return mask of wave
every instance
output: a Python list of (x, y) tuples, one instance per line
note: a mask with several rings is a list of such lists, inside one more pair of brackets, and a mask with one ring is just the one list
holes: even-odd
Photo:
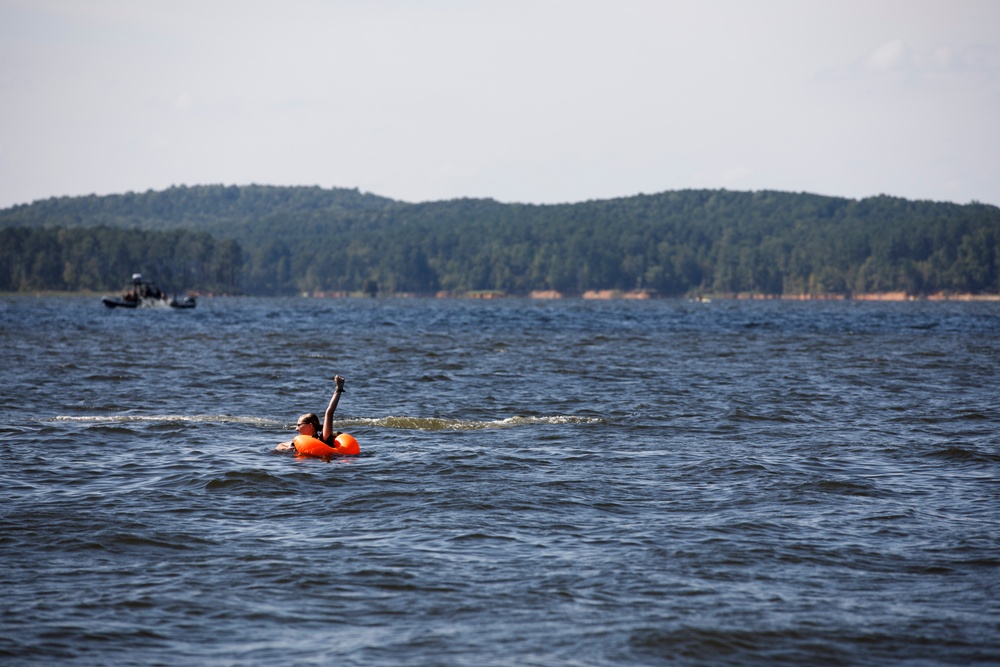
[(338, 420), (336, 425), (361, 426), (410, 430), (443, 431), (466, 431), (513, 428), (526, 426), (541, 425), (593, 424), (603, 423), (601, 419), (590, 417), (556, 416), (545, 416), (527, 417), (517, 416), (494, 420), (470, 420), (439, 418), (423, 418), (400, 416), (389, 416), (380, 418)]
[(109, 423), (113, 424), (132, 423), (169, 423), (178, 422), (201, 423), (237, 423), (266, 426), (284, 426), (285, 422), (276, 420), (256, 417), (246, 417), (227, 415), (189, 415), (166, 414), (162, 415), (94, 415), (72, 416), (56, 416), (51, 421), (64, 422), (95, 423)]
[[(538, 425), (600, 424), (605, 420), (594, 417), (580, 417), (556, 415), (527, 417), (517, 416), (494, 420), (472, 420), (399, 416), (391, 416), (375, 418), (348, 418), (335, 420), (334, 426), (339, 430), (356, 426), (361, 427), (432, 431), (468, 431), (515, 428)], [(289, 421), (267, 418), (224, 415), (168, 415), (112, 415), (55, 416), (52, 421), (112, 424), (135, 423), (237, 423), (269, 428), (289, 429)]]

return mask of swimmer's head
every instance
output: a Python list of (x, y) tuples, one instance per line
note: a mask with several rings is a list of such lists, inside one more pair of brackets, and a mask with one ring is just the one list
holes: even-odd
[(319, 419), (317, 415), (313, 413), (307, 413), (300, 416), (297, 421), (296, 430), (308, 425), (313, 427), (314, 433), (319, 433), (320, 425)]

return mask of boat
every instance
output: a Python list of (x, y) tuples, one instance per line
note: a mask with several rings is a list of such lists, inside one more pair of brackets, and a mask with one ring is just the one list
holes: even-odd
[(122, 295), (117, 297), (107, 296), (102, 297), (101, 301), (107, 308), (125, 308), (129, 309), (140, 308), (195, 308), (197, 298), (187, 295), (181, 297), (171, 296), (162, 291), (154, 284), (144, 281), (142, 274), (136, 272), (132, 277), (132, 285), (124, 291)]

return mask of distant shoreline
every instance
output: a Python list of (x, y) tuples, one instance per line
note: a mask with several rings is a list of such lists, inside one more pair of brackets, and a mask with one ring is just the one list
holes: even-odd
[[(425, 298), (481, 300), (508, 299), (557, 300), (677, 300), (698, 302), (725, 301), (852, 301), (879, 302), (938, 301), (981, 302), (1000, 302), (1000, 294), (942, 293), (923, 295), (913, 295), (902, 292), (866, 293), (848, 295), (840, 294), (790, 294), (730, 293), (721, 294), (707, 293), (698, 295), (663, 297), (649, 290), (589, 290), (577, 295), (550, 290), (535, 290), (526, 295), (510, 294), (495, 290), (464, 292), (439, 292), (432, 294), (398, 293), (373, 296), (364, 293), (333, 291), (303, 292), (297, 295), (285, 295), (285, 298), (351, 299), (390, 298)], [(87, 297), (98, 298), (113, 291), (72, 291), (38, 290), (27, 292), (0, 292), (0, 297)], [(201, 298), (229, 298), (243, 296), (267, 296), (263, 295), (231, 295), (190, 292)]]
[[(552, 290), (531, 291), (525, 298), (540, 300), (553, 300), (579, 298), (585, 300), (634, 300), (675, 299), (702, 302), (729, 300), (763, 301), (768, 300), (801, 301), (864, 301), (887, 302), (922, 301), (1000, 301), (1000, 294), (946, 293), (942, 292), (925, 295), (911, 295), (904, 292), (862, 293), (849, 295), (841, 294), (790, 294), (728, 293), (719, 294), (711, 293), (673, 297), (662, 297), (650, 290), (588, 290), (581, 294), (567, 294)], [(437, 298), (464, 298), (481, 299), (516, 298), (520, 295), (509, 295), (495, 291), (483, 292), (457, 293), (438, 292)]]

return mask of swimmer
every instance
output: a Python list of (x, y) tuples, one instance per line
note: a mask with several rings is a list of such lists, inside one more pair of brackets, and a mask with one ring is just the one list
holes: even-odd
[[(345, 379), (337, 374), (334, 379), (336, 387), (325, 413), (322, 429), (320, 432), (320, 423), (317, 415), (313, 413), (302, 414), (297, 421), (296, 429), (299, 435), (311, 436), (320, 440), (331, 447), (335, 445), (335, 439), (341, 432), (334, 431), (332, 426), (334, 414), (344, 389)], [(287, 451), (296, 449), (292, 441), (278, 443), (274, 451)]]

